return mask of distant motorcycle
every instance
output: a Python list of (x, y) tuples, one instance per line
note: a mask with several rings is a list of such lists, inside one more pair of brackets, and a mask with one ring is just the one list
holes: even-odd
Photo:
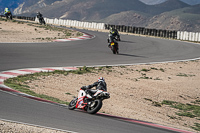
[(44, 25), (46, 24), (42, 14), (39, 12), (37, 12), (37, 17), (39, 20), (40, 25), (41, 24), (45, 24)]
[(108, 92), (101, 90), (91, 90), (91, 91), (94, 95), (95, 98), (90, 98), (92, 97), (88, 94), (86, 94), (86, 92), (80, 88), (78, 95), (79, 96), (75, 98), (69, 103), (68, 107), (70, 110), (74, 110), (75, 108), (80, 109), (82, 109), (86, 111), (91, 114), (95, 114), (97, 112), (101, 109), (103, 103), (101, 102), (105, 99), (106, 99), (110, 98), (110, 94)]
[(107, 35), (109, 36), (107, 40), (109, 44), (109, 47), (113, 53), (114, 54), (118, 54), (119, 52), (119, 47), (116, 37), (113, 37), (112, 34)]
[(45, 18), (41, 17), (39, 19), (40, 24), (44, 24), (45, 25), (46, 24), (44, 19)]
[(111, 42), (110, 46), (111, 50), (113, 53), (114, 54), (118, 54), (119, 52), (118, 43), (116, 41), (112, 41), (114, 42)]

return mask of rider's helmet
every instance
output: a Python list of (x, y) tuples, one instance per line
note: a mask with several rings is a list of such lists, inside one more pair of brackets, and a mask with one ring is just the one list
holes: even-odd
[(6, 7), (5, 10), (5, 12), (9, 12), (9, 8)]
[(102, 77), (101, 76), (98, 80), (98, 82), (105, 82), (105, 79)]

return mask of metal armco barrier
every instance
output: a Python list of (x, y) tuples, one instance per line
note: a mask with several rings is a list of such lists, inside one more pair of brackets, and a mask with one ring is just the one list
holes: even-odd
[[(35, 21), (35, 17), (31, 17), (21, 16), (13, 16), (13, 18), (26, 20)], [(0, 15), (1, 18), (6, 16), (4, 15)]]
[(35, 21), (35, 17), (31, 17), (21, 16), (13, 16), (13, 18), (26, 20)]
[(116, 29), (120, 32), (123, 32), (136, 34), (145, 35), (159, 37), (168, 38), (177, 39), (177, 31), (164, 30), (158, 29), (152, 29), (141, 27), (128, 26), (120, 25), (115, 25), (105, 24), (105, 29), (109, 30), (111, 26), (112, 27)]

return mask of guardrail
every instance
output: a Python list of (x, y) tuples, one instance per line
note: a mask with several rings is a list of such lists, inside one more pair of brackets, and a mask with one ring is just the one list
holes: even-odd
[[(59, 25), (76, 27), (87, 28), (95, 29), (108, 30), (112, 27), (116, 29), (120, 32), (137, 34), (144, 35), (159, 37), (173, 39), (181, 40), (185, 41), (200, 42), (200, 32), (196, 32), (178, 31), (167, 30), (157, 29), (151, 29), (142, 27), (138, 27), (121, 25), (113, 25), (102, 23), (90, 22), (86, 22), (74, 20), (67, 20), (59, 19), (55, 18), (55, 19), (44, 18), (45, 22), (49, 24), (55, 24)], [(39, 22), (37, 17), (16, 16), (15, 16), (12, 17), (14, 18), (27, 20)], [(5, 15), (1, 15), (2, 18)]]
[(177, 37), (177, 31), (164, 30), (158, 29), (152, 29), (141, 27), (128, 26), (122, 25), (112, 25), (106, 24), (106, 29), (109, 29), (109, 27), (112, 27), (116, 29), (121, 32), (131, 33), (143, 35), (153, 36), (157, 37), (170, 38), (176, 39)]
[[(35, 18), (37, 17), (32, 17), (20, 16), (13, 16), (13, 18), (26, 20), (35, 21)], [(0, 15), (1, 18), (6, 16), (4, 15)]]

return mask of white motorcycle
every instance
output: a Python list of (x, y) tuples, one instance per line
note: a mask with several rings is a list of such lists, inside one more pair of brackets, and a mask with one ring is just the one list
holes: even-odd
[(78, 95), (79, 96), (75, 98), (69, 103), (68, 107), (70, 110), (74, 110), (75, 108), (80, 109), (82, 109), (86, 111), (91, 114), (95, 114), (97, 112), (101, 109), (103, 103), (101, 102), (105, 99), (106, 99), (110, 98), (110, 94), (106, 91), (100, 90), (87, 90), (95, 97), (90, 97), (92, 96), (87, 93), (87, 92), (80, 88)]

